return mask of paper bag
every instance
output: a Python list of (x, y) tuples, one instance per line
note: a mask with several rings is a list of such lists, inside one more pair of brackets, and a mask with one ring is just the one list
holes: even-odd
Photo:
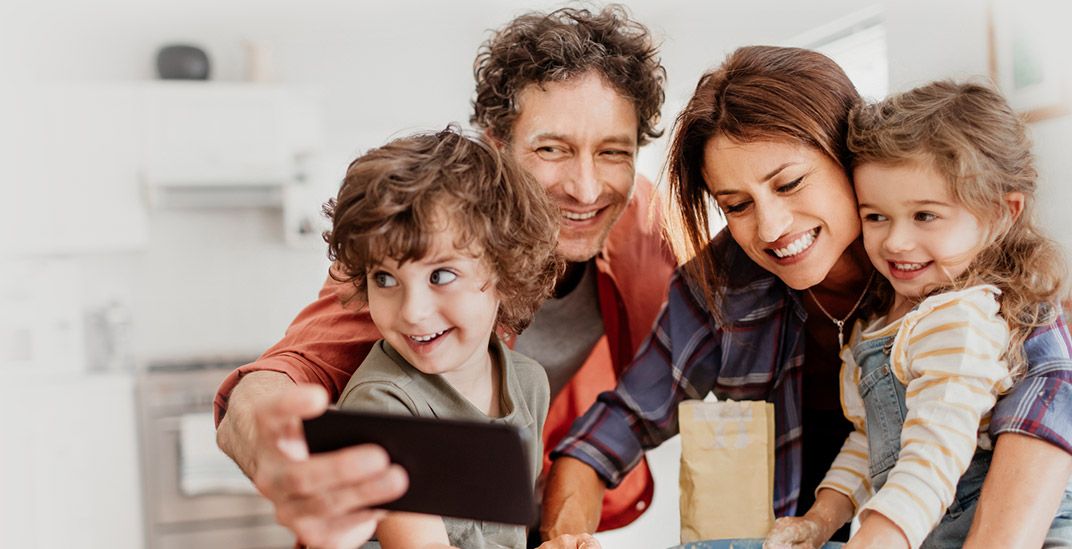
[(681, 439), (680, 496), (681, 542), (731, 538), (764, 538), (773, 523), (774, 415), (772, 403), (751, 401), (724, 401), (720, 402), (686, 401), (679, 404), (679, 420)]

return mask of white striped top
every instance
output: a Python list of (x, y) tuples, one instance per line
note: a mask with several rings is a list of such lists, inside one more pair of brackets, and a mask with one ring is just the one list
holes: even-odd
[[(855, 427), (819, 487), (833, 489), (849, 497), (859, 513), (866, 510), (880, 512), (903, 530), (913, 548), (918, 547), (951, 505), (957, 482), (969, 464), (977, 446), (989, 450), (992, 444), (986, 432), (996, 397), (1013, 385), (1006, 363), (1001, 358), (1010, 340), (1008, 324), (998, 315), (1000, 290), (988, 284), (928, 297), (917, 308), (893, 323), (885, 324), (885, 317), (878, 318), (865, 328), (858, 321), (849, 342), (841, 351), (843, 362), (840, 377), (843, 412)], [(907, 416), (902, 430), (900, 456), (877, 495), (871, 491), (864, 406), (859, 391), (860, 371), (850, 351), (856, 342), (887, 336), (897, 332), (890, 356), (892, 372), (906, 387)]]

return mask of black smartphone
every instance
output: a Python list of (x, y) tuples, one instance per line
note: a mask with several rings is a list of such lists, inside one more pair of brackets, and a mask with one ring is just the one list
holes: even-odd
[(378, 507), (382, 509), (421, 513), (527, 526), (533, 524), (536, 514), (533, 479), (530, 470), (530, 458), (525, 441), (526, 433), (507, 425), (335, 410), (329, 409), (324, 415), (304, 421), (304, 433), (310, 452), (319, 453), (367, 443), (377, 444), (386, 450), (394, 463), (400, 464), (409, 475), (409, 489), (401, 498)]

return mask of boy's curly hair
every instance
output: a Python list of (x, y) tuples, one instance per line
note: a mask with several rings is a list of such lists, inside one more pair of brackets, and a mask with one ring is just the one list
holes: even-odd
[[(933, 167), (947, 182), (950, 194), (990, 229), (986, 248), (978, 254), (966, 272), (949, 286), (933, 289), (931, 293), (978, 284), (993, 284), (1002, 290), (1000, 312), (1011, 328), (1011, 345), (1006, 357), (1014, 377), (1025, 369), (1022, 346), (1033, 329), (1053, 321), (1067, 270), (1057, 245), (1039, 230), (1034, 214), (1037, 173), (1025, 125), (1001, 94), (987, 85), (939, 81), (857, 108), (851, 113), (848, 144), (854, 166), (869, 163), (892, 165), (922, 161)], [(1003, 198), (1012, 191), (1024, 194), (1024, 209), (1014, 220)], [(884, 286), (881, 292), (888, 301), (890, 289)]]
[(665, 71), (647, 28), (630, 18), (624, 6), (610, 4), (597, 14), (585, 9), (563, 8), (546, 14), (537, 12), (521, 15), (493, 34), (481, 47), (473, 67), (477, 86), (470, 122), (476, 127), (486, 130), (497, 140), (509, 142), (513, 125), (518, 115), (517, 96), (528, 85), (565, 81), (593, 70), (624, 97), (633, 102), (639, 123), (637, 141), (640, 146), (663, 134), (657, 127), (664, 96)]
[(550, 293), (563, 264), (556, 254), (559, 213), (544, 190), (505, 156), (479, 138), (465, 136), (454, 125), (436, 133), (422, 133), (400, 138), (360, 156), (350, 164), (338, 195), (324, 206), (324, 214), (332, 219), (332, 229), (323, 234), (334, 264), (332, 278), (355, 285), (357, 299), (367, 301), (368, 269), (388, 257), (402, 263), (425, 258), (435, 234), (446, 223), (456, 231), (455, 247), (480, 257), (492, 274), (494, 287), (501, 299), (497, 319), (500, 328), (516, 334), (528, 325), (537, 308)]

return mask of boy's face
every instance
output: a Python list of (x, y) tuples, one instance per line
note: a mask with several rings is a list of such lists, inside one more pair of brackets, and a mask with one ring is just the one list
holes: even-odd
[(565, 81), (526, 86), (517, 96), (519, 115), (514, 123), (509, 151), (522, 168), (539, 182), (560, 208), (560, 231), (557, 249), (566, 261), (586, 262), (598, 253), (611, 229), (622, 213), (633, 192), (637, 146), (638, 120), (633, 103), (604, 82), (596, 73), (590, 72)]
[(890, 281), (896, 293), (895, 308), (900, 300), (910, 303), (921, 299), (931, 287), (949, 282), (962, 274), (983, 248), (986, 230), (979, 219), (953, 197), (948, 190), (948, 181), (926, 162), (912, 161), (904, 164), (888, 165), (869, 163), (854, 168), (854, 178), (866, 251), (878, 271)]
[(400, 265), (393, 259), (388, 258), (368, 269), (368, 304), (371, 317), (387, 342), (418, 370), (430, 374), (444, 374), (449, 381), (453, 374), (481, 371), (491, 363), (488, 348), (490, 336), (495, 327), (499, 300), (485, 263), (454, 247), (455, 232), (453, 228), (437, 231), (425, 258)]

